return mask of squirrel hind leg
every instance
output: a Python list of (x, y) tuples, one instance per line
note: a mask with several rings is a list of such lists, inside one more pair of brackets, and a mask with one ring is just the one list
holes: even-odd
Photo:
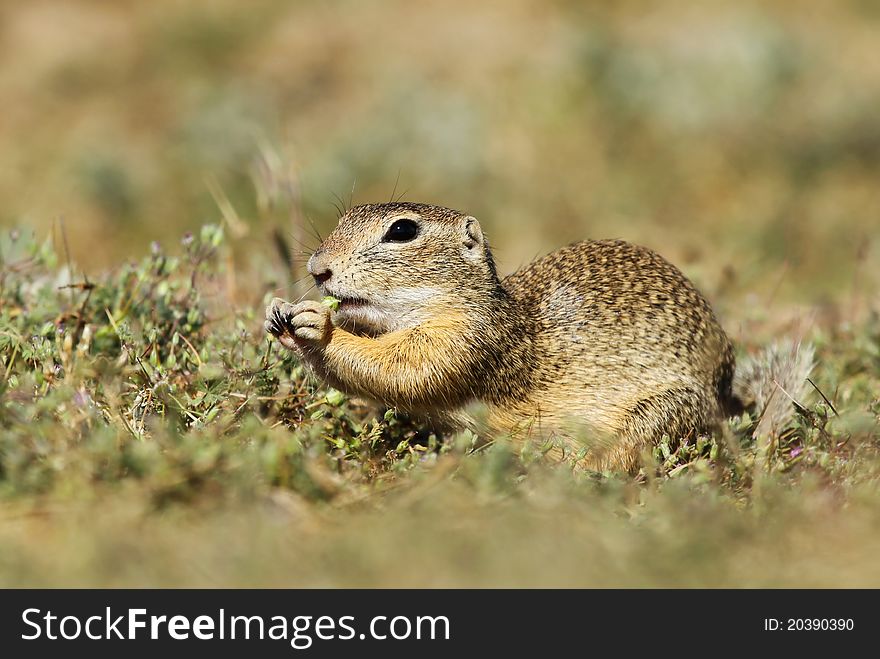
[(585, 468), (598, 471), (623, 471), (634, 475), (642, 464), (642, 454), (665, 435), (676, 440), (712, 431), (720, 422), (721, 416), (718, 402), (699, 389), (684, 387), (670, 390), (639, 400), (629, 412), (618, 439), (614, 444), (601, 450), (596, 449), (587, 454), (581, 464)]

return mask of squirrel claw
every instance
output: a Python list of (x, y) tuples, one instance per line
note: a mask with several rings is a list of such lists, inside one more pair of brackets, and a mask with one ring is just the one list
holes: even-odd
[(282, 299), (275, 297), (266, 309), (266, 320), (264, 324), (265, 331), (277, 337), (280, 337), (285, 334), (293, 334), (291, 325), (290, 308), (294, 305), (291, 305)]
[(330, 309), (318, 302), (308, 301), (292, 304), (280, 298), (274, 298), (266, 309), (266, 320), (263, 328), (269, 333), (279, 338), (292, 337), (298, 344), (307, 343), (319, 343), (327, 337), (331, 328)]

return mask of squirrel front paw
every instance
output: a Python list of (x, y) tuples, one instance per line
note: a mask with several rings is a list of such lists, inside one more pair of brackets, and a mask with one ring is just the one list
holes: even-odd
[(317, 347), (327, 342), (333, 327), (330, 315), (331, 311), (328, 307), (319, 302), (311, 301), (305, 301), (294, 304), (287, 302), (280, 298), (274, 298), (266, 310), (265, 330), (279, 339), (282, 344), (291, 349), (300, 348)]

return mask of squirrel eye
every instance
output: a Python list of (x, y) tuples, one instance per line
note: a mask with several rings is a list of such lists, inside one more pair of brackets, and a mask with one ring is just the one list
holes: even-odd
[(393, 223), (382, 238), (382, 242), (407, 242), (412, 240), (418, 235), (419, 227), (417, 223), (409, 219), (400, 219)]

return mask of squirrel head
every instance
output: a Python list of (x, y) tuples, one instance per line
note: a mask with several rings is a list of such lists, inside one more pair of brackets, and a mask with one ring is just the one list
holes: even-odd
[(334, 321), (350, 330), (374, 335), (416, 326), (430, 319), (465, 313), (473, 305), (485, 306), (488, 298), (494, 296), (501, 288), (489, 246), (476, 218), (449, 209), (425, 204), (397, 202), (356, 206), (342, 216), (337, 226), (309, 259), (308, 269), (321, 293), (341, 300)]

